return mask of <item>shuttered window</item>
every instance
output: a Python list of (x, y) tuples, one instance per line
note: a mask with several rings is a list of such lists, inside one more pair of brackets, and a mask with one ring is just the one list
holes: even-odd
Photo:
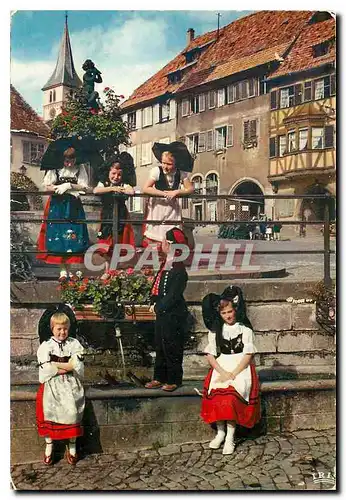
[(213, 130), (209, 130), (211, 131), (207, 131), (207, 151), (209, 151), (213, 150)]
[(325, 129), (325, 148), (333, 148), (334, 146), (334, 126), (332, 125), (330, 126), (326, 126)]
[(142, 111), (142, 127), (152, 126), (153, 122), (153, 111), (152, 106), (151, 106), (144, 108)]
[(312, 140), (312, 149), (323, 149), (324, 147), (324, 128), (322, 127), (312, 127), (312, 136), (311, 134)]
[(188, 116), (190, 111), (190, 103), (189, 99), (183, 99), (182, 102), (182, 116)]
[(226, 147), (226, 143), (227, 127), (225, 126), (221, 127), (219, 127), (215, 129), (215, 148), (216, 150), (220, 150)]
[(331, 93), (330, 90), (330, 76), (328, 76), (324, 78), (324, 98), (326, 98), (330, 97)]
[(236, 83), (235, 86), (235, 99), (236, 101), (240, 99), (239, 83)]
[(271, 110), (273, 110), (277, 109), (277, 91), (275, 90), (270, 93), (270, 102)]
[(226, 146), (229, 147), (233, 146), (233, 125), (228, 125), (227, 128), (227, 137)]
[(296, 149), (296, 134), (295, 130), (290, 130), (292, 131), (288, 131), (288, 152), (294, 152)]
[(299, 129), (298, 137), (299, 139), (299, 150), (302, 151), (307, 149), (308, 143), (308, 129), (306, 128), (302, 129)]
[(286, 139), (286, 135), (283, 135), (279, 136), (279, 156), (282, 157), (287, 152), (287, 148), (286, 143), (287, 143)]
[(330, 91), (331, 95), (335, 95), (336, 91), (336, 79), (335, 74), (332, 74), (330, 77)]
[(217, 103), (218, 107), (225, 105), (225, 90), (223, 87), (222, 89), (218, 89), (217, 99)]
[(234, 85), (228, 85), (227, 88), (227, 103), (233, 103), (234, 101)]
[(306, 82), (304, 82), (304, 102), (311, 101), (312, 97), (312, 82), (310, 81)]
[(324, 97), (324, 79), (319, 79), (321, 80), (317, 80), (313, 83), (315, 83), (314, 88), (314, 99), (316, 100), (323, 99)]
[(216, 102), (216, 93), (213, 89), (213, 91), (210, 91), (208, 95), (209, 99), (209, 109), (215, 108)]
[(269, 152), (270, 158), (276, 157), (276, 137), (271, 137), (269, 141)]
[(240, 99), (244, 99), (248, 98), (248, 82), (246, 79), (245, 81), (241, 81), (239, 85), (240, 85)]
[(26, 141), (23, 141), (23, 162), (30, 163), (30, 142)]
[(151, 164), (152, 162), (152, 157), (151, 159), (152, 153), (151, 149), (152, 147), (151, 141), (147, 143), (143, 143), (141, 146), (141, 164), (142, 166)]
[(203, 152), (206, 150), (206, 134), (205, 132), (201, 132), (200, 134), (199, 132), (198, 147), (198, 153)]
[(301, 104), (302, 100), (302, 95), (303, 91), (302, 88), (302, 84), (296, 84), (294, 88), (294, 104), (297, 105)]
[(206, 108), (205, 102), (206, 98), (206, 94), (203, 93), (198, 96), (199, 100), (199, 112), (201, 112), (205, 111), (205, 106)]
[(253, 78), (251, 78), (248, 82), (248, 90), (249, 88), (248, 95), (250, 97), (254, 97), (256, 94), (256, 86), (257, 80)]

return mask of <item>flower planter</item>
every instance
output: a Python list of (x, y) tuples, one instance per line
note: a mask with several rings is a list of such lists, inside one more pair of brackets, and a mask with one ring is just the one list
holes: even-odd
[(79, 308), (73, 308), (77, 320), (81, 321), (85, 320), (90, 321), (103, 321), (105, 318), (99, 314), (94, 310), (94, 306), (91, 304), (86, 304), (86, 305), (78, 307)]
[(126, 320), (137, 321), (153, 321), (157, 318), (154, 312), (150, 311), (150, 306), (146, 305), (135, 305), (131, 306), (125, 306), (125, 318)]

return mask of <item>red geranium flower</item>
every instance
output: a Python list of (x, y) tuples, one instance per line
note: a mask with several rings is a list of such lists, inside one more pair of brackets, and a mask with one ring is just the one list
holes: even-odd
[(122, 99), (124, 99), (126, 97), (123, 95), (118, 96)]
[(98, 111), (97, 110), (92, 108), (90, 111), (90, 113), (94, 115), (98, 114)]
[(134, 269), (133, 268), (129, 268), (126, 270), (126, 274), (130, 275), (134, 274)]
[(109, 87), (105, 87), (104, 90), (104, 92), (107, 92), (111, 89)]
[(86, 289), (87, 288), (86, 285), (80, 285), (79, 287), (79, 291), (82, 292), (84, 292)]

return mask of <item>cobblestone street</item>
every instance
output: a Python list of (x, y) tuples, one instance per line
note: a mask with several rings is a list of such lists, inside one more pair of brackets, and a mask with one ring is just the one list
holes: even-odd
[[(84, 457), (74, 466), (70, 466), (62, 459), (50, 467), (40, 463), (13, 466), (11, 470), (12, 487), (18, 490), (129, 490), (135, 491), (150, 490), (277, 490), (321, 490), (334, 489), (333, 483), (335, 460), (335, 430), (319, 431), (306, 430), (277, 435), (271, 434), (252, 440), (239, 441), (232, 456), (223, 456), (221, 450), (209, 450), (208, 442), (168, 446), (163, 448), (142, 450), (134, 452), (120, 452), (114, 455), (92, 455)], [(329, 478), (329, 482), (323, 482), (320, 478)]]

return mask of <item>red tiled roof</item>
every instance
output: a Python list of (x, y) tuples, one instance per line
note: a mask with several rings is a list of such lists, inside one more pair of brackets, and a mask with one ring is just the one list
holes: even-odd
[(167, 92), (172, 92), (178, 88), (180, 84), (180, 82), (173, 84), (169, 84), (167, 74), (185, 66), (186, 66), (186, 62), (184, 54), (186, 51), (202, 45), (216, 38), (216, 30), (197, 37), (180, 53), (171, 61), (158, 72), (150, 78), (134, 91), (130, 97), (122, 104), (122, 108), (127, 108), (140, 102), (148, 101)]
[[(219, 37), (214, 43), (210, 44), (200, 56), (197, 64), (187, 71), (181, 82), (173, 84), (168, 84), (167, 73), (185, 66), (185, 49), (175, 58), (162, 69), (134, 91), (128, 100), (123, 103), (122, 107), (127, 108), (162, 95), (166, 92), (174, 92), (194, 87), (215, 79), (222, 78), (243, 70), (275, 59), (275, 53), (286, 49), (299, 34), (312, 16), (314, 12), (308, 11), (260, 11), (234, 21), (220, 30)], [(218, 33), (214, 31), (198, 37), (187, 48), (192, 49), (216, 38)]]
[(273, 78), (287, 74), (306, 70), (320, 66), (323, 64), (334, 61), (336, 57), (335, 44), (333, 45), (328, 53), (319, 57), (314, 57), (313, 52), (313, 46), (317, 45), (324, 41), (330, 40), (335, 38), (336, 24), (335, 19), (329, 19), (316, 23), (317, 24), (306, 25), (296, 41), (290, 52), (280, 66), (269, 78)]
[(179, 87), (179, 91), (186, 90), (190, 88), (216, 80), (218, 80), (267, 63), (277, 60), (287, 51), (292, 42), (279, 45), (269, 48), (239, 59), (233, 59), (230, 61), (212, 68), (201, 70), (193, 74)]
[(15, 88), (11, 85), (10, 89), (11, 109), (11, 130), (24, 131), (36, 134), (40, 136), (47, 137), (49, 133), (49, 129), (48, 127), (39, 116), (23, 98)]

